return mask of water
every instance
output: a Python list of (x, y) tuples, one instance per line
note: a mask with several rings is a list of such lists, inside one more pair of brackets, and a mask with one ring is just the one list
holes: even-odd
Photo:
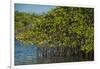
[(38, 64), (51, 63), (56, 63), (65, 62), (69, 62), (82, 61), (86, 61), (89, 59), (84, 59), (80, 57), (75, 56), (77, 57), (59, 57), (55, 56), (47, 58), (48, 57), (45, 57), (41, 58), (37, 56), (38, 54), (37, 55), (38, 49), (36, 46), (32, 45), (26, 45), (17, 40), (15, 42), (15, 65), (25, 65), (34, 64)]
[(37, 56), (36, 58), (37, 54), (36, 53), (37, 47), (30, 45), (26, 45), (25, 47), (25, 44), (20, 43), (22, 42), (16, 41), (15, 44), (15, 65), (29, 64), (33, 64), (37, 62), (36, 61)]

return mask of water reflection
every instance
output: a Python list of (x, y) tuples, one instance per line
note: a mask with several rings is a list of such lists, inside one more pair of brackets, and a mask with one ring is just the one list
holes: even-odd
[[(37, 56), (36, 58), (37, 54), (36, 53), (37, 47), (30, 45), (31, 46), (26, 45), (25, 47), (25, 44), (20, 43), (22, 42), (16, 41), (15, 44), (15, 65), (28, 64), (32, 64), (34, 62), (35, 64), (36, 62), (36, 60)], [(33, 60), (34, 60), (35, 61), (33, 61)]]
[[(36, 52), (38, 52), (38, 48), (36, 46), (30, 45), (26, 45), (17, 40), (15, 42), (15, 65), (24, 65), (33, 64), (37, 64), (50, 63), (54, 63), (65, 62), (69, 62), (82, 61), (86, 61), (89, 59), (84, 59), (80, 57), (75, 56), (77, 57), (66, 57), (56, 56), (52, 56), (52, 53), (50, 57), (44, 57), (42, 58), (38, 56), (40, 54)], [(54, 49), (50, 49), (47, 51), (49, 52), (49, 50), (51, 50), (51, 51)]]

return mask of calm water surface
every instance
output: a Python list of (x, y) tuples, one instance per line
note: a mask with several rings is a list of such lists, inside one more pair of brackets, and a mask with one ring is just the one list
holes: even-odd
[(45, 58), (41, 58), (37, 57), (37, 47), (32, 45), (26, 45), (17, 40), (15, 42), (15, 57), (14, 55), (15, 59), (15, 65), (24, 65), (33, 64), (37, 64), (50, 63), (54, 63), (65, 62), (69, 62), (80, 61), (84, 59), (77, 57), (57, 57)]

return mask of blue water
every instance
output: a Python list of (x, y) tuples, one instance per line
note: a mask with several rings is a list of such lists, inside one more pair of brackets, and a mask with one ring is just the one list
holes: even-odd
[(16, 40), (15, 43), (15, 65), (28, 64), (33, 64), (37, 62), (36, 60), (37, 56), (36, 51), (37, 51), (37, 47), (32, 45), (26, 45), (22, 43), (21, 42)]
[[(87, 61), (87, 59), (83, 59), (80, 57), (61, 57), (59, 56), (60, 57), (55, 56), (57, 57), (54, 56), (49, 58), (45, 57), (42, 58), (37, 55), (41, 53), (37, 53), (38, 51), (38, 47), (37, 47), (33, 45), (24, 44), (21, 42), (17, 40), (15, 40), (15, 57), (14, 55), (15, 61), (15, 65), (23, 65), (36, 64), (40, 64), (49, 63), (53, 63), (66, 62), (70, 62), (83, 61)], [(51, 48), (50, 50), (52, 50)]]

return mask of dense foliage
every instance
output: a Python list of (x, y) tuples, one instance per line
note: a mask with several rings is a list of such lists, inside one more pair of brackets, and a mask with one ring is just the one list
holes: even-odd
[(44, 46), (53, 47), (62, 47), (71, 46), (72, 48), (79, 47), (80, 47), (80, 50), (84, 51), (86, 53), (93, 51), (94, 45), (94, 9), (92, 8), (72, 7), (57, 7), (53, 9), (52, 9), (46, 13), (39, 15), (41, 14), (34, 14), (36, 13), (31, 14), (23, 12), (20, 12), (16, 11), (15, 14), (15, 37), (16, 39), (26, 43), (34, 44), (34, 45), (42, 47)]

